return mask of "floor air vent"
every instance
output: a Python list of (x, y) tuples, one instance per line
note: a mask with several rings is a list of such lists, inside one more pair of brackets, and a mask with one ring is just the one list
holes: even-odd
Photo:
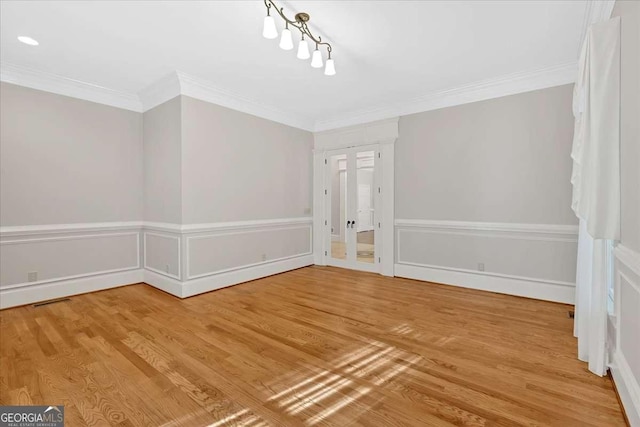
[(66, 301), (70, 301), (70, 298), (61, 298), (59, 299), (51, 300), (33, 304), (33, 307), (38, 307)]

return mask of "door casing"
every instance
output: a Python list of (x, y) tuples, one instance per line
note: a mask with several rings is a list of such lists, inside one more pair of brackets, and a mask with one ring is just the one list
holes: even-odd
[(313, 237), (314, 259), (316, 265), (327, 265), (331, 246), (331, 227), (329, 205), (328, 168), (328, 152), (333, 150), (357, 148), (368, 146), (376, 146), (380, 156), (377, 160), (376, 169), (378, 179), (375, 189), (380, 188), (376, 209), (376, 224), (380, 221), (380, 229), (376, 228), (375, 244), (376, 260), (380, 258), (375, 271), (386, 276), (394, 276), (395, 247), (394, 186), (394, 157), (395, 143), (399, 135), (398, 126), (398, 117), (345, 128), (314, 133), (313, 168)]

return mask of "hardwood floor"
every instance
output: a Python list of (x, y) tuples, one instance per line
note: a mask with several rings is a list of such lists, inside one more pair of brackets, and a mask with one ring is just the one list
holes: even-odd
[[(356, 252), (356, 257), (358, 262), (374, 263), (374, 254), (375, 248), (374, 244), (366, 243), (357, 243)], [(347, 259), (347, 250), (345, 242), (333, 241), (331, 243), (331, 257), (337, 259)]]
[(37, 307), (28, 306), (0, 311), (0, 404), (64, 404), (68, 426), (93, 425), (272, 426), (403, 426), (488, 425), (621, 426), (625, 424), (610, 381), (587, 372), (586, 364), (576, 360), (576, 345), (565, 305), (325, 267), (309, 267), (183, 300), (142, 284), (73, 297), (70, 301)]

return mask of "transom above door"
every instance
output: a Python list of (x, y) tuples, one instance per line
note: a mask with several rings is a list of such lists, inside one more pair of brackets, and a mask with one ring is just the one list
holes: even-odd
[(326, 218), (325, 237), (327, 252), (327, 264), (347, 268), (376, 272), (380, 272), (379, 240), (377, 235), (380, 228), (379, 213), (380, 200), (379, 151), (379, 145), (369, 145), (326, 151), (326, 158)]

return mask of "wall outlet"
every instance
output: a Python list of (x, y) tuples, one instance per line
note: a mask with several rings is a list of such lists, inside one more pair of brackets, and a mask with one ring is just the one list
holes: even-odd
[(267, 257), (266, 258), (266, 254), (263, 253), (261, 256), (261, 260), (264, 261), (266, 261)]
[(478, 263), (478, 271), (485, 271), (485, 264), (483, 263)]
[(38, 272), (28, 272), (28, 282), (34, 282), (38, 281)]
[(170, 273), (170, 265), (168, 264), (166, 264), (165, 269), (166, 273)]

